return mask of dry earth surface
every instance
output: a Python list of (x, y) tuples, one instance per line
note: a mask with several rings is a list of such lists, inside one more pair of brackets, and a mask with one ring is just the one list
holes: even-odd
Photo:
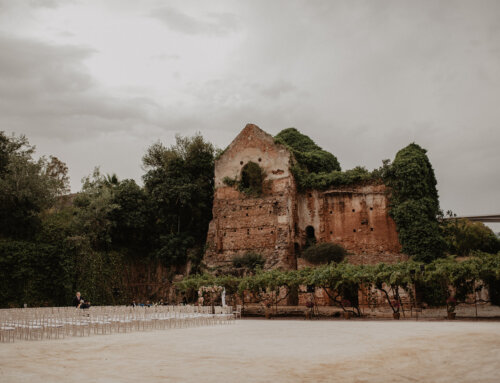
[(109, 335), (33, 342), (21, 341), (11, 344), (0, 344), (0, 382), (135, 382), (385, 382), (500, 382), (500, 322), (451, 321), (431, 322), (397, 321), (367, 321), (241, 320), (231, 325)]

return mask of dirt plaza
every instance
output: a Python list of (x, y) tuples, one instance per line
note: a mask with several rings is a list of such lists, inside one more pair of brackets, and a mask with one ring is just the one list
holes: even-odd
[(23, 341), (0, 345), (0, 381), (5, 382), (160, 382), (332, 382), (500, 382), (500, 324), (495, 321), (393, 321), (333, 320), (315, 321), (293, 320), (243, 320), (223, 326), (183, 328), (169, 330), (38, 341)]

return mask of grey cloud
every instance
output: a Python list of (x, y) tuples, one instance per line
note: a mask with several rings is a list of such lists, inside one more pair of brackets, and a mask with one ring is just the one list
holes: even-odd
[(158, 105), (151, 100), (132, 96), (113, 97), (101, 91), (84, 66), (83, 61), (96, 52), (86, 47), (65, 45), (61, 46), (47, 44), (39, 41), (23, 39), (11, 36), (0, 35), (0, 49), (3, 53), (0, 57), (0, 121), (2, 130), (8, 130), (12, 127), (22, 127), (24, 133), (38, 135), (41, 131), (69, 139), (84, 132), (87, 138), (107, 131), (128, 129), (123, 121), (145, 121), (154, 120)]
[(195, 17), (182, 12), (172, 7), (165, 7), (152, 11), (151, 16), (159, 20), (168, 28), (173, 31), (189, 35), (210, 35), (221, 36), (226, 35), (236, 30), (238, 26), (237, 19), (235, 15), (228, 13), (209, 13), (203, 18)]
[(64, 4), (64, 0), (30, 0), (29, 4), (34, 7), (48, 8), (52, 8), (53, 9), (59, 7), (63, 2)]
[[(51, 140), (64, 141), (71, 149), (60, 156), (69, 155), (72, 178), (78, 180), (96, 164), (101, 164), (104, 170), (140, 180), (140, 159), (146, 146), (159, 138), (169, 145), (175, 132), (190, 134), (199, 131), (219, 147), (225, 147), (248, 122), (256, 123), (272, 135), (289, 126), (295, 126), (338, 157), (344, 170), (359, 165), (372, 169), (379, 166), (383, 158), (393, 158), (397, 151), (414, 140), (427, 149), (437, 175), (442, 207), (463, 214), (482, 214), (499, 212), (500, 117), (498, 102), (500, 95), (500, 18), (500, 2), (485, 0), (474, 2), (458, 0), (451, 5), (445, 1), (333, 1), (295, 1), (212, 2), (205, 9), (225, 9), (228, 13), (209, 13), (200, 6), (193, 13), (183, 1), (175, 8), (162, 8), (151, 13), (151, 8), (138, 2), (106, 2), (111, 11), (127, 8), (127, 4), (160, 21), (163, 26), (157, 38), (188, 44), (177, 51), (175, 45), (164, 47), (152, 59), (165, 61), (165, 78), (176, 76), (176, 83), (168, 83), (156, 102), (148, 98), (136, 99), (133, 86), (111, 97), (85, 70), (85, 60), (95, 54), (89, 47), (57, 46), (4, 36), (0, 41), (0, 129), (26, 133), (35, 142), (45, 142), (48, 154), (65, 145), (50, 144)], [(224, 60), (213, 67), (193, 53), (210, 36), (215, 47), (226, 43), (230, 34), (231, 42), (221, 50)], [(95, 148), (97, 154), (90, 159), (85, 156)]]
[(292, 92), (298, 89), (292, 84), (293, 83), (284, 80), (280, 80), (266, 86), (262, 88), (260, 92), (264, 95), (271, 98), (279, 98), (283, 94)]

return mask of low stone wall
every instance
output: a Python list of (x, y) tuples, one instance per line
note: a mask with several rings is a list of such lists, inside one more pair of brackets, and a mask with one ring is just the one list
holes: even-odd
[[(500, 307), (483, 303), (478, 305), (464, 304), (458, 305), (456, 309), (456, 319), (475, 319), (477, 310), (477, 319), (500, 319)], [(445, 306), (438, 308), (430, 308), (418, 310), (408, 308), (401, 312), (401, 320), (417, 320), (421, 319), (432, 320), (437, 320), (446, 319), (447, 314)], [(311, 311), (306, 306), (284, 306), (272, 307), (268, 310), (272, 317), (284, 318), (287, 317), (305, 318), (305, 311)], [(361, 311), (364, 319), (392, 319), (392, 310), (387, 307), (369, 308), (361, 306)], [(339, 307), (331, 306), (316, 306), (314, 309), (314, 317), (326, 319), (342, 317), (343, 310)], [(252, 317), (262, 317), (266, 314), (266, 309), (264, 305), (254, 304), (245, 304), (243, 311), (243, 316)]]

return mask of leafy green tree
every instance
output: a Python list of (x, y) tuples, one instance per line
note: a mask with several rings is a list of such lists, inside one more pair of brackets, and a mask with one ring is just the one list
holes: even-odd
[(68, 184), (67, 169), (64, 163), (54, 157), (47, 158), (42, 156), (39, 160), (32, 159), (36, 148), (30, 145), (25, 136), (17, 137), (13, 136), (9, 137), (0, 131), (0, 235), (21, 238), (26, 238), (34, 235), (40, 224), (38, 214), (43, 210), (51, 207), (56, 198), (68, 190)]
[(475, 251), (481, 251), (494, 254), (500, 251), (500, 241), (490, 228), (480, 222), (473, 222), (466, 219), (451, 219), (443, 222), (442, 226), (448, 252), (456, 255), (465, 256), (470, 254)]
[(429, 262), (433, 260), (444, 256), (445, 243), (442, 237), (437, 218), (440, 213), (438, 195), (436, 187), (436, 180), (433, 169), (426, 154), (426, 150), (413, 143), (398, 152), (392, 164), (386, 173), (386, 183), (391, 188), (390, 201), (391, 205), (390, 213), (396, 224), (399, 238), (403, 252), (411, 256), (417, 261)]
[(112, 233), (115, 226), (116, 222), (112, 220), (112, 214), (121, 207), (113, 202), (114, 196), (113, 186), (108, 183), (107, 177), (101, 174), (99, 168), (95, 168), (92, 175), (84, 178), (81, 192), (75, 198), (74, 204), (77, 208), (77, 223), (79, 226), (79, 232), (84, 233), (89, 240), (92, 247), (96, 249), (106, 250), (111, 248), (112, 240)]
[(114, 183), (112, 203), (118, 207), (109, 213), (109, 218), (113, 223), (111, 230), (112, 243), (114, 247), (128, 248), (135, 253), (139, 252), (146, 253), (150, 251), (150, 246), (151, 238), (149, 232), (152, 227), (153, 223), (151, 219), (151, 207), (144, 189), (137, 185), (134, 180), (127, 179), (120, 182), (118, 180)]
[(176, 144), (168, 148), (159, 143), (154, 144), (149, 148), (143, 159), (144, 166), (147, 171), (143, 178), (147, 197), (150, 201), (154, 221), (155, 253), (165, 264), (182, 264), (187, 260), (189, 249), (195, 247), (199, 249), (197, 253), (201, 255), (206, 238), (209, 223), (212, 217), (212, 208), (214, 185), (213, 181), (215, 148), (198, 134), (192, 137), (176, 137)]

